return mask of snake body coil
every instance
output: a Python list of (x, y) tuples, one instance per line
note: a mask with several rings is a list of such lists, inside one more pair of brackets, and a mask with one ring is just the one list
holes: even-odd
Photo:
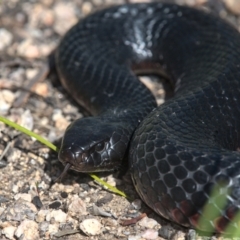
[[(204, 230), (212, 226), (218, 232), (226, 231), (226, 226), (238, 227), (233, 219), (240, 207), (240, 155), (238, 151), (240, 139), (240, 34), (232, 27), (222, 20), (209, 14), (191, 8), (169, 4), (151, 3), (145, 4), (122, 5), (98, 12), (82, 20), (71, 29), (62, 40), (56, 54), (57, 67), (62, 83), (79, 104), (84, 105), (94, 116), (74, 121), (68, 128), (63, 139), (59, 159), (69, 168), (84, 172), (117, 169), (128, 153), (133, 181), (140, 196), (154, 211), (168, 219), (187, 227), (199, 227)], [(150, 63), (161, 65), (170, 77), (175, 89), (174, 97), (157, 108), (154, 97), (132, 72), (131, 67)], [(203, 213), (203, 207), (207, 202), (218, 214), (212, 220)], [(217, 200), (222, 197), (226, 198), (225, 206), (221, 208)], [(218, 187), (217, 195), (209, 198), (214, 185)], [(198, 226), (200, 216), (204, 221), (204, 225)]]

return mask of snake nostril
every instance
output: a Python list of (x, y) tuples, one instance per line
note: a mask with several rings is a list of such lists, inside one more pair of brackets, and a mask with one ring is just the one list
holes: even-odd
[(75, 156), (73, 152), (69, 149), (63, 149), (59, 152), (59, 156), (58, 156), (60, 161), (64, 163), (69, 163), (74, 164), (75, 162)]

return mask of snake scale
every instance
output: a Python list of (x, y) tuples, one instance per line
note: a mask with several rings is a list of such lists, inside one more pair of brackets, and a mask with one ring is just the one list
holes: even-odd
[[(58, 158), (65, 166), (65, 170), (71, 169), (82, 172), (117, 170), (127, 156), (134, 185), (144, 202), (160, 215), (183, 226), (199, 228), (206, 231), (210, 225), (217, 232), (225, 232), (227, 226), (238, 229), (238, 222), (232, 220), (240, 207), (240, 155), (238, 151), (240, 139), (240, 35), (236, 29), (221, 19), (203, 11), (167, 3), (142, 3), (117, 6), (97, 12), (83, 19), (67, 32), (56, 51), (57, 69), (63, 85), (77, 102), (88, 110), (93, 116), (75, 120), (66, 130)], [(169, 75), (174, 88), (174, 97), (158, 107), (152, 94), (139, 80), (131, 68), (138, 67), (144, 70), (144, 66), (154, 66), (159, 66)], [(202, 209), (207, 202), (218, 215), (209, 219)], [(218, 201), (223, 196), (226, 200), (224, 207), (220, 207)], [(210, 195), (215, 185), (218, 191), (211, 199)], [(204, 220), (203, 226), (198, 225), (200, 217)]]

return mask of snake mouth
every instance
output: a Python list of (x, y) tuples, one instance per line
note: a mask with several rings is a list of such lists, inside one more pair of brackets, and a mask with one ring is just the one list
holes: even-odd
[(54, 182), (61, 182), (62, 180), (65, 176), (67, 172), (72, 166), (70, 163), (67, 163), (65, 166), (63, 171), (59, 176)]

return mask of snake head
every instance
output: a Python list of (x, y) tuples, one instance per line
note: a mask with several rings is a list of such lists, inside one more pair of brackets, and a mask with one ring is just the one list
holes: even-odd
[(69, 168), (80, 172), (110, 171), (119, 167), (125, 155), (127, 149), (130, 136), (129, 132), (122, 126), (118, 123), (99, 117), (90, 117), (79, 119), (70, 124), (66, 131), (62, 140), (62, 144), (58, 156), (60, 161), (66, 166), (64, 172), (68, 170)]

